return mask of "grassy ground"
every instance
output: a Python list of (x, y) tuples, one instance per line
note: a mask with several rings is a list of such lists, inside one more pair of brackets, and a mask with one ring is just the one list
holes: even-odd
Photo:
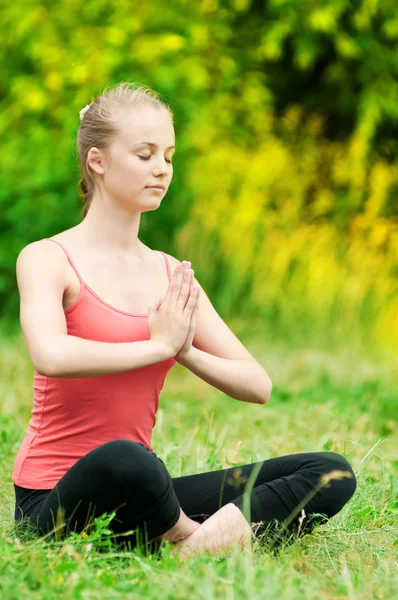
[(389, 359), (354, 351), (351, 346), (337, 351), (295, 347), (268, 341), (242, 340), (267, 371), (273, 382), (273, 394), (268, 404), (261, 406), (236, 401), (208, 385), (179, 365), (172, 370), (163, 389), (152, 446), (174, 476), (228, 467), (297, 452), (329, 450), (343, 454), (353, 466), (358, 482), (356, 494), (336, 517), (288, 547), (277, 557), (270, 555), (263, 546), (254, 543), (251, 550), (233, 551), (223, 557), (194, 556), (182, 563), (169, 556), (170, 546), (165, 547), (159, 554), (147, 557), (139, 552), (121, 552), (110, 545), (105, 519), (97, 519), (96, 529), (87, 538), (76, 535), (61, 542), (46, 545), (40, 540), (19, 541), (13, 528), (14, 497), (11, 476), (14, 459), (26, 429), (32, 406), (32, 367), (22, 338), (0, 342), (1, 461), (0, 544), (0, 593), (2, 599), (39, 598), (159, 598), (163, 600), (175, 598), (251, 598), (332, 600), (336, 598), (380, 600), (398, 598), (397, 455), (397, 408), (398, 404), (397, 365)]

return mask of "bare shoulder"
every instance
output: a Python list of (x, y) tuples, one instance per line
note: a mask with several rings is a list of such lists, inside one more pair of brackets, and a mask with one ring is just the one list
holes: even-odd
[(56, 244), (52, 243), (45, 239), (41, 239), (27, 244), (19, 253), (16, 263), (16, 268), (18, 280), (26, 275), (33, 272), (37, 275), (44, 274), (50, 270), (58, 273), (59, 276), (66, 279), (65, 275), (68, 267), (67, 257), (61, 248)]
[(49, 260), (59, 260), (61, 254), (53, 251), (57, 248), (62, 252), (61, 248), (55, 244), (49, 243), (47, 239), (42, 239), (30, 243), (23, 247), (18, 256), (18, 261), (21, 257), (25, 260), (38, 258), (43, 257), (48, 257)]

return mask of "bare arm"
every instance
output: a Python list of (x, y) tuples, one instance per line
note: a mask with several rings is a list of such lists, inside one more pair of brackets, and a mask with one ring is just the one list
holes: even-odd
[(165, 346), (155, 341), (149, 340), (120, 343), (112, 343), (95, 341), (68, 335), (54, 337), (51, 345), (57, 348), (51, 359), (48, 360), (48, 365), (41, 374), (53, 377), (72, 378), (86, 377), (109, 374), (135, 369), (163, 361), (170, 357)]
[(99, 342), (68, 335), (62, 300), (65, 288), (65, 274), (67, 265), (60, 253), (47, 250), (40, 241), (27, 245), (19, 254), (16, 265), (17, 280), (20, 296), (20, 319), (22, 329), (34, 367), (38, 373), (53, 377), (75, 378), (109, 374), (138, 368), (163, 361), (171, 357), (169, 349), (158, 341), (146, 340), (134, 342), (118, 343)]
[(272, 383), (269, 377), (261, 365), (256, 361), (250, 360), (246, 358), (234, 359), (222, 358), (203, 351), (192, 346), (191, 349), (183, 359), (178, 362), (202, 379), (232, 398), (242, 401), (252, 403), (263, 404), (267, 403), (271, 395), (272, 389)]
[[(272, 382), (264, 368), (252, 355), (223, 320), (214, 307), (205, 291), (195, 277), (194, 283), (201, 287), (199, 305), (196, 320), (196, 329), (190, 350), (182, 356), (176, 355), (176, 360), (202, 379), (231, 397), (246, 402), (264, 404), (269, 401), (272, 390)], [(178, 266), (179, 261), (168, 254), (173, 267)]]

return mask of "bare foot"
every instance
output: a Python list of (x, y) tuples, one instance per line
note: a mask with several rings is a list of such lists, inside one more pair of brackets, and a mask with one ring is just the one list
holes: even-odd
[(242, 548), (250, 544), (251, 537), (254, 535), (251, 527), (238, 507), (231, 503), (223, 507), (203, 523), (192, 533), (184, 539), (175, 543), (170, 556), (178, 555), (178, 559), (181, 560), (193, 553), (207, 550), (214, 554), (218, 554), (236, 545)]
[(180, 515), (179, 519), (175, 525), (169, 530), (163, 534), (155, 538), (151, 541), (159, 542), (163, 540), (168, 541), (174, 543), (184, 539), (192, 534), (200, 525), (200, 524), (195, 521), (191, 519), (180, 509)]

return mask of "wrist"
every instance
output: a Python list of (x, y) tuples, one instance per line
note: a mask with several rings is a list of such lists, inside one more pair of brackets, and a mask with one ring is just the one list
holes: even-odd
[(195, 354), (197, 350), (194, 346), (191, 346), (189, 350), (183, 354), (184, 355), (179, 356), (178, 361), (181, 365), (186, 366), (187, 366), (193, 362)]
[(159, 359), (159, 362), (170, 359), (170, 358), (174, 357), (175, 353), (175, 351), (173, 355), (173, 349), (168, 345), (163, 342), (156, 340), (149, 340), (152, 342), (154, 349), (155, 354), (156, 354)]

